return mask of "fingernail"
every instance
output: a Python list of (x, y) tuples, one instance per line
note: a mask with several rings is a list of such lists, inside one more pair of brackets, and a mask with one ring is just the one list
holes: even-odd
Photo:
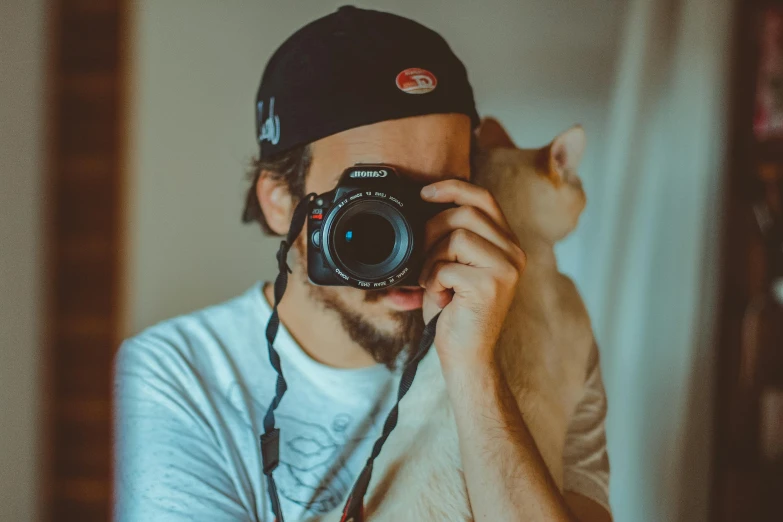
[(425, 198), (430, 198), (434, 197), (437, 191), (435, 187), (432, 185), (428, 185), (424, 187), (423, 187), (421, 191), (421, 196)]

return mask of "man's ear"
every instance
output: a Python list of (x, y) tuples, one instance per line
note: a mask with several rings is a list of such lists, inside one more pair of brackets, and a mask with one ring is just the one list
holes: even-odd
[(282, 235), (287, 234), (290, 224), (294, 207), (293, 203), (293, 199), (288, 187), (284, 181), (275, 179), (269, 175), (269, 171), (262, 171), (256, 186), (256, 192), (265, 220), (269, 227), (275, 234)]
[(567, 173), (576, 171), (582, 159), (586, 145), (586, 138), (585, 133), (581, 125), (575, 125), (559, 135), (547, 146), (542, 150), (544, 157), (544, 169), (547, 176), (551, 178), (554, 183), (558, 186), (565, 178)]
[(479, 148), (486, 151), (496, 148), (516, 148), (516, 146), (502, 125), (495, 119), (491, 117), (487, 117), (482, 119), (477, 132), (477, 140)]

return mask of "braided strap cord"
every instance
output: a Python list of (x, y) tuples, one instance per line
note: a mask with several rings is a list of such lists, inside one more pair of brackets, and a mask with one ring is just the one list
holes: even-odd
[(422, 336), (418, 349), (407, 363), (400, 380), (397, 397), (397, 401), (387, 416), (381, 434), (374, 444), (373, 449), (346, 502), (340, 522), (364, 522), (364, 499), (371, 479), (374, 461), (380, 453), (384, 444), (395, 427), (398, 420), (400, 402), (409, 390), (414, 380), (419, 364), (431, 347), (435, 336), (437, 320), (440, 314), (436, 314), (425, 327)]
[(308, 204), (316, 195), (313, 192), (300, 200), (294, 211), (291, 224), (285, 240), (281, 241), (277, 254), (278, 272), (274, 285), (274, 303), (271, 316), (267, 324), (266, 333), (267, 345), (270, 363), (277, 375), (275, 395), (263, 419), (264, 433), (260, 436), (263, 471), (267, 478), (267, 486), (273, 512), (277, 522), (284, 522), (279, 496), (273, 476), (273, 472), (279, 464), (279, 429), (275, 427), (275, 420), (274, 413), (287, 389), (287, 385), (283, 373), (279, 354), (274, 347), (274, 343), (280, 324), (278, 309), (279, 304), (285, 292), (288, 282), (288, 276), (291, 270), (287, 263), (287, 256), (291, 247), (303, 228), (306, 218)]

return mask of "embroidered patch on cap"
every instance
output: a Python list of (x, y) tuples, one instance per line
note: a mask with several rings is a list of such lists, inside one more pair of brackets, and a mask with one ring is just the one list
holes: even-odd
[(270, 100), (268, 117), (264, 120), (263, 118), (264, 108), (264, 104), (262, 100), (257, 103), (257, 113), (259, 132), (258, 139), (259, 143), (265, 140), (269, 141), (274, 145), (278, 145), (280, 138), (280, 118), (274, 113), (275, 105), (275, 97), (273, 96)]
[(424, 94), (433, 91), (437, 85), (437, 79), (434, 74), (424, 69), (416, 68), (408, 68), (399, 73), (396, 78), (396, 84), (398, 88), (404, 92), (411, 94)]

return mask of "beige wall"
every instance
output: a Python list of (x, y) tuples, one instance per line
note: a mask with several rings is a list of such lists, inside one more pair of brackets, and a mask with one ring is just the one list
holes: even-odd
[(38, 409), (40, 377), (39, 372), (42, 258), (42, 196), (43, 118), (44, 32), (44, 0), (3, 0), (0, 4), (0, 521), (34, 521), (38, 515), (37, 487), (40, 446)]
[[(132, 333), (167, 317), (209, 305), (238, 294), (259, 278), (272, 278), (275, 241), (262, 238), (257, 228), (241, 226), (239, 220), (246, 183), (242, 175), (254, 151), (253, 111), (255, 91), (264, 65), (275, 48), (295, 29), (345, 3), (316, 0), (285, 2), (186, 0), (136, 0), (134, 9), (135, 31), (133, 45), (134, 74), (132, 82), (129, 231), (130, 235), (128, 330)], [(542, 144), (577, 120), (585, 124), (591, 141), (584, 173), (589, 191), (591, 167), (600, 148), (600, 131), (613, 77), (615, 45), (622, 16), (620, 0), (604, 0), (600, 2), (499, 1), (488, 4), (474, 0), (408, 1), (360, 3), (365, 7), (378, 7), (414, 18), (440, 31), (466, 63), (481, 112), (500, 116), (521, 144)]]

